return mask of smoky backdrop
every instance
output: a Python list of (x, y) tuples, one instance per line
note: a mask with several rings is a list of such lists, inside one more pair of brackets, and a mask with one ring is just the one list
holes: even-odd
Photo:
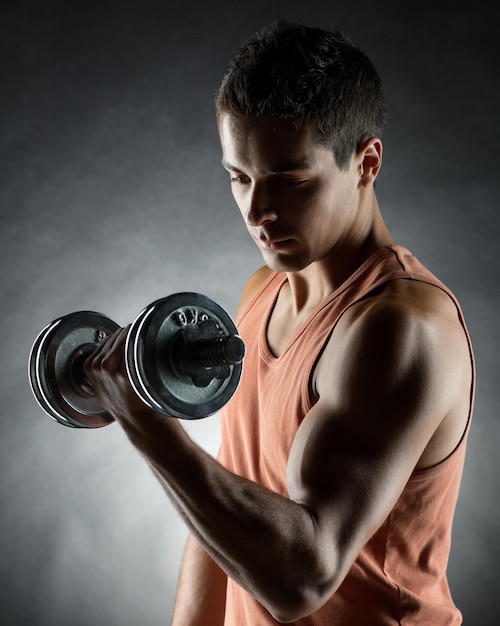
[[(459, 296), (469, 326), (478, 362), (477, 402), (461, 494), (457, 510), (449, 572), (450, 585), (468, 626), (496, 625), (499, 606), (497, 567), (500, 556), (498, 491), (500, 426), (498, 415), (499, 355), (498, 305), (499, 301), (498, 224), (499, 60), (493, 2), (455, 3), (437, 1), (414, 3), (262, 1), (240, 4), (194, 1), (182, 3), (159, 0), (4, 1), (0, 10), (1, 79), (0, 84), (1, 335), (0, 536), (0, 623), (9, 626), (89, 626), (152, 626), (169, 623), (186, 530), (145, 464), (115, 424), (95, 431), (61, 427), (42, 413), (32, 397), (27, 380), (27, 357), (34, 338), (44, 325), (60, 315), (84, 308), (104, 312), (124, 326), (150, 301), (177, 291), (198, 291), (212, 298), (234, 315), (241, 289), (262, 258), (246, 236), (222, 169), (212, 99), (226, 66), (241, 42), (275, 19), (285, 18), (342, 30), (370, 55), (386, 83), (390, 120), (384, 142), (384, 165), (377, 184), (382, 210), (397, 241), (409, 248)], [(192, 437), (213, 454), (218, 448), (218, 417), (185, 424)]]

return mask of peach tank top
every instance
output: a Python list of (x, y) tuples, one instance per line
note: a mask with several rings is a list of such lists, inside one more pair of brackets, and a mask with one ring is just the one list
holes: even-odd
[[(471, 361), (474, 367), (472, 348), (460, 307), (454, 295), (407, 250), (399, 246), (390, 246), (378, 250), (346, 281), (319, 306), (290, 340), (278, 359), (269, 350), (266, 339), (267, 322), (286, 274), (272, 273), (242, 314), (237, 327), (247, 347), (242, 380), (236, 393), (221, 414), (222, 440), (220, 460), (228, 469), (287, 497), (286, 470), (290, 448), (302, 419), (317, 400), (311, 390), (311, 375), (317, 359), (342, 314), (351, 306), (388, 281), (402, 279), (422, 281), (440, 287), (453, 301), (469, 342)], [(448, 458), (433, 468), (413, 473), (392, 512), (362, 550), (339, 589), (319, 611), (294, 623), (303, 626), (454, 626), (462, 623), (461, 613), (454, 605), (447, 582), (446, 571), (451, 540), (451, 529), (464, 463), (466, 443), (472, 412), (474, 389), (472, 384), (468, 427), (460, 443)], [(253, 597), (229, 579), (227, 593), (225, 626), (266, 626), (279, 623)]]

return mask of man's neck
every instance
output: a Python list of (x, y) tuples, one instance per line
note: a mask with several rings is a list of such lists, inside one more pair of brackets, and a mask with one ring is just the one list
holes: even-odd
[(356, 240), (335, 245), (327, 256), (296, 272), (287, 273), (290, 304), (292, 309), (298, 314), (305, 309), (312, 310), (337, 289), (374, 253), (382, 247), (395, 244), (395, 241), (387, 228), (377, 207), (371, 226), (363, 236)]

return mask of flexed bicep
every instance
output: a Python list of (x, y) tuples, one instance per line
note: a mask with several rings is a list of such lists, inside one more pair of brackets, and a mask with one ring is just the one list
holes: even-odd
[[(325, 567), (331, 567), (332, 588), (339, 584), (362, 547), (388, 516), (436, 432), (455, 406), (457, 391), (462, 386), (464, 363), (468, 357), (462, 330), (446, 314), (430, 319), (426, 313), (429, 305), (422, 301), (418, 307), (402, 306), (392, 298), (364, 302), (341, 319), (330, 340), (316, 369), (315, 382), (319, 400), (306, 416), (298, 431), (290, 454), (287, 477), (290, 497), (310, 509), (316, 521), (318, 542), (325, 557)], [(445, 457), (456, 444), (451, 436), (443, 445), (439, 460)], [(464, 427), (459, 422), (456, 431), (457, 437)]]

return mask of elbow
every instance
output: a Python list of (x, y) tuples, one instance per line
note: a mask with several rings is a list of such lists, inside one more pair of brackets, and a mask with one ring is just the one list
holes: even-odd
[(288, 594), (288, 598), (285, 600), (267, 608), (271, 615), (277, 622), (285, 624), (292, 623), (309, 616), (321, 608), (331, 597), (336, 590), (336, 586), (330, 584), (323, 586), (318, 586), (308, 585), (307, 588), (296, 589)]
[(268, 569), (265, 574), (261, 571), (258, 578), (258, 584), (252, 588), (258, 592), (253, 595), (267, 610), (277, 622), (286, 624), (296, 622), (313, 614), (326, 604), (338, 589), (352, 564), (356, 550), (352, 543), (345, 541), (338, 541), (330, 526), (325, 533), (316, 533), (313, 540), (309, 542), (297, 542), (285, 552), (279, 552), (275, 556), (275, 566)]
[(280, 592), (274, 596), (273, 601), (267, 604), (267, 609), (275, 620), (281, 623), (292, 623), (310, 615), (321, 608), (332, 596), (340, 585), (342, 578), (339, 570), (332, 568), (328, 570), (309, 572), (308, 576), (298, 577), (290, 577), (286, 585), (280, 585)]

